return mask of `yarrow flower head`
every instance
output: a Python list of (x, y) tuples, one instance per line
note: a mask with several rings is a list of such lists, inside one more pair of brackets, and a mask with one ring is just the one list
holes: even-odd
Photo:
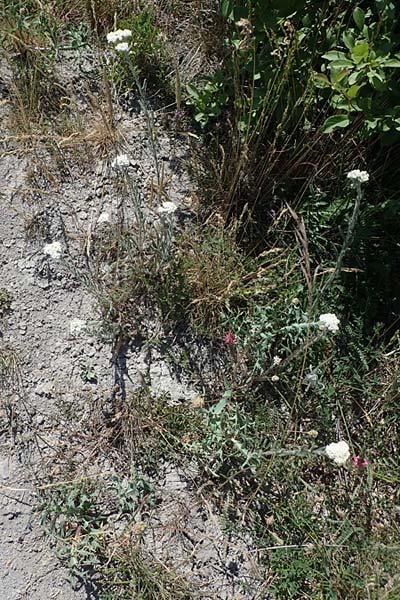
[(117, 44), (131, 38), (132, 36), (132, 31), (128, 29), (122, 29), (124, 30), (119, 29), (108, 33), (107, 36), (107, 42), (111, 44)]
[(129, 167), (130, 163), (130, 160), (127, 154), (120, 154), (115, 157), (115, 158), (111, 163), (111, 167), (115, 169), (121, 169)]
[(358, 455), (356, 455), (352, 457), (352, 464), (354, 467), (361, 468), (365, 468), (368, 466), (369, 462), (367, 459)]
[(325, 329), (332, 332), (337, 332), (339, 328), (339, 325), (340, 321), (334, 313), (328, 313), (324, 314), (319, 315), (319, 323), (320, 329)]
[(354, 185), (365, 183), (369, 181), (369, 173), (365, 171), (362, 171), (358, 169), (356, 169), (347, 173), (347, 177), (351, 182)]
[(117, 52), (126, 53), (128, 53), (130, 48), (129, 43), (125, 42), (120, 42), (122, 43), (118, 43), (114, 48)]
[(177, 209), (177, 207), (175, 203), (169, 201), (165, 201), (156, 211), (160, 214), (170, 214), (174, 213)]
[(325, 451), (328, 457), (339, 466), (345, 465), (350, 456), (349, 444), (345, 441), (340, 441), (338, 442), (333, 442), (326, 446)]
[(110, 217), (109, 213), (105, 212), (102, 212), (99, 216), (97, 222), (98, 224), (102, 224), (109, 223), (110, 219)]
[(55, 259), (59, 259), (62, 253), (62, 246), (60, 242), (56, 241), (55, 242), (47, 244), (43, 247), (43, 253), (48, 256)]
[(231, 332), (229, 332), (225, 335), (224, 339), (224, 343), (229, 346), (233, 346), (237, 345), (237, 339), (235, 335)]

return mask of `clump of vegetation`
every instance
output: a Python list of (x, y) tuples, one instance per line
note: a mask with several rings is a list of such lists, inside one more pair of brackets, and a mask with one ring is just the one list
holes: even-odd
[(13, 299), (11, 294), (8, 290), (4, 288), (0, 288), (0, 322), (11, 310), (11, 308)]
[(151, 600), (158, 598), (169, 600), (176, 598), (188, 599), (190, 591), (182, 577), (168, 569), (142, 548), (141, 539), (146, 528), (146, 522), (136, 520), (151, 496), (152, 487), (145, 479), (138, 477), (131, 480), (121, 479), (117, 476), (101, 483), (101, 491), (96, 481), (78, 481), (66, 486), (58, 486), (53, 490), (44, 489), (40, 495), (39, 509), (47, 532), (58, 540), (60, 555), (68, 564), (72, 575), (79, 580), (87, 582), (91, 589), (105, 597), (125, 599), (135, 597)]

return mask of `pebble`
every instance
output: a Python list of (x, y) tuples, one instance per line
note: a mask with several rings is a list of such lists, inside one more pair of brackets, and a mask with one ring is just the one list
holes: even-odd
[(9, 463), (8, 459), (1, 459), (0, 462), (0, 479), (1, 479), (5, 480), (9, 478)]
[(40, 384), (36, 387), (35, 392), (37, 394), (40, 396), (51, 396), (53, 393), (53, 384), (50, 382), (47, 382)]

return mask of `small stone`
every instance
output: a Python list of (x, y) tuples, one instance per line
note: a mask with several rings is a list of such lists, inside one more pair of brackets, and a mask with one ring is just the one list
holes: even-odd
[(79, 335), (85, 332), (87, 325), (86, 321), (78, 318), (75, 318), (70, 321), (69, 327), (71, 336), (72, 335)]
[(0, 462), (0, 479), (1, 479), (5, 480), (9, 478), (9, 464), (7, 459), (1, 459)]
[(53, 384), (50, 382), (47, 382), (40, 384), (36, 387), (35, 392), (37, 395), (42, 396), (52, 396), (53, 392)]

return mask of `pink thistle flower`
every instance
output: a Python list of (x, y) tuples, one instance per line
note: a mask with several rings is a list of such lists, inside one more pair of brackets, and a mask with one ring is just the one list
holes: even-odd
[(235, 335), (231, 332), (229, 332), (225, 335), (224, 339), (224, 343), (229, 346), (233, 346), (237, 345), (237, 339)]
[(355, 467), (360, 468), (364, 468), (368, 466), (369, 462), (367, 459), (358, 455), (356, 455), (352, 457), (352, 465)]

